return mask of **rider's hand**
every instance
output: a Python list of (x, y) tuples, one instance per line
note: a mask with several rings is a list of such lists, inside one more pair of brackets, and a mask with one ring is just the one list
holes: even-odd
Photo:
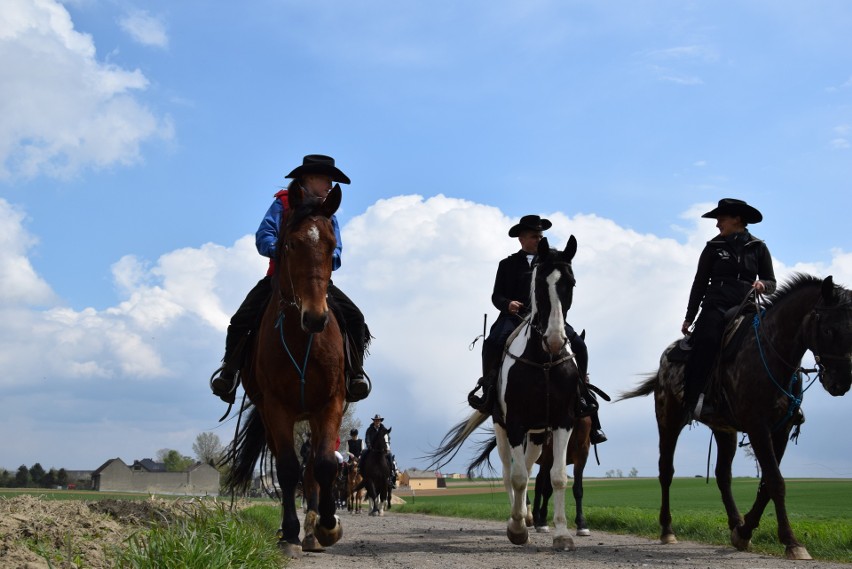
[(681, 331), (683, 335), (689, 335), (690, 333), (689, 329), (692, 323), (690, 321), (686, 320), (685, 320), (682, 325)]
[(508, 311), (512, 314), (518, 314), (518, 312), (522, 309), (524, 305), (521, 302), (517, 301), (510, 301), (509, 305), (508, 306)]
[(764, 293), (765, 289), (765, 285), (762, 281), (758, 280), (753, 283), (752, 288), (756, 290), (759, 293)]

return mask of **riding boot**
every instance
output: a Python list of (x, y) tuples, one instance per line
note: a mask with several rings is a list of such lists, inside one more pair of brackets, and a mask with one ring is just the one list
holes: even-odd
[(239, 371), (243, 356), (243, 350), (248, 332), (233, 326), (229, 326), (226, 341), (226, 348), (222, 366), (214, 372), (210, 379), (210, 385), (213, 393), (226, 403), (233, 404), (236, 397), (236, 390), (239, 383)]
[(365, 349), (365, 341), (364, 332), (353, 331), (350, 337), (352, 346), (351, 361), (351, 367), (348, 376), (346, 400), (349, 402), (356, 402), (365, 399), (369, 394), (371, 390), (371, 383), (363, 369), (363, 361)]
[(396, 489), (397, 486), (396, 483), (397, 478), (396, 473), (396, 469), (394, 461), (392, 455), (388, 454), (387, 459), (389, 465), (390, 471), (390, 477), (389, 484), (391, 489)]
[(592, 422), (590, 434), (590, 444), (597, 445), (607, 441), (607, 437), (602, 430), (598, 414), (597, 411), (591, 414), (591, 418)]
[(593, 392), (587, 387), (586, 382), (580, 382), (578, 385), (579, 394), (577, 416), (582, 417), (592, 416), (597, 414), (599, 407), (597, 400)]
[[(500, 363), (501, 350), (497, 349), (489, 342), (484, 341), (482, 351), (482, 374), (475, 387), (468, 395), (468, 402), (470, 406), (481, 413), (487, 414), (491, 412), (494, 400), (494, 393), (497, 380), (497, 375)], [(482, 396), (477, 396), (476, 393), (481, 387), (482, 391)]]

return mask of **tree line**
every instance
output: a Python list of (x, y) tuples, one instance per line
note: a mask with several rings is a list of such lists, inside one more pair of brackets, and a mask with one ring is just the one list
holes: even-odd
[(40, 463), (35, 463), (29, 468), (25, 465), (21, 465), (15, 473), (0, 467), (0, 487), (15, 488), (54, 488), (58, 486), (65, 487), (69, 484), (69, 479), (67, 471), (63, 468), (58, 469), (52, 468), (46, 471)]

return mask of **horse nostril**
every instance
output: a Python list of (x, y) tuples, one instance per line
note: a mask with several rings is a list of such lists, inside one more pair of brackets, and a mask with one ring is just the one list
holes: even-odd
[(328, 321), (328, 312), (326, 311), (318, 315), (306, 312), (302, 313), (302, 327), (304, 331), (311, 333), (318, 333), (323, 331)]

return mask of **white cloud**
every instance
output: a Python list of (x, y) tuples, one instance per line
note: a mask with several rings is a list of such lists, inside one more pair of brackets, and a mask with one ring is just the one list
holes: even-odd
[(163, 48), (168, 47), (168, 37), (166, 32), (164, 23), (158, 18), (150, 15), (145, 11), (135, 11), (120, 19), (119, 24), (134, 40), (144, 45)]
[(36, 274), (27, 256), (28, 252), (36, 243), (36, 239), (23, 228), (24, 213), (10, 205), (6, 200), (0, 198), (0, 269), (0, 306), (8, 304), (21, 304), (28, 305), (41, 304), (53, 301), (53, 292), (47, 283)]
[(0, 113), (4, 118), (4, 127), (0, 133), (0, 178), (16, 175), (28, 177), (44, 174), (60, 177), (69, 176), (86, 167), (104, 167), (114, 164), (131, 164), (140, 161), (140, 145), (147, 140), (172, 138), (173, 128), (169, 119), (158, 117), (132, 94), (146, 90), (149, 82), (139, 69), (129, 70), (97, 61), (95, 45), (90, 35), (77, 32), (67, 10), (57, 2), (49, 0), (7, 0), (0, 5), (0, 92)]

